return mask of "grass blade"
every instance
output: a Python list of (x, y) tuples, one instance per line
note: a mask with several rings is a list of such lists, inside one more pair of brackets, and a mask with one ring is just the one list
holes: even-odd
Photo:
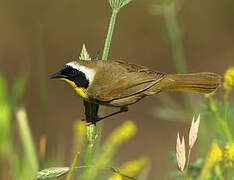
[(38, 169), (38, 163), (35, 150), (35, 146), (34, 146), (31, 133), (28, 122), (26, 112), (24, 108), (22, 108), (17, 111), (16, 115), (19, 128), (20, 137), (23, 145), (24, 152), (28, 166), (28, 172), (32, 174), (32, 175), (36, 173)]
[(78, 161), (78, 160), (80, 153), (79, 152), (76, 154), (71, 166), (67, 176), (66, 180), (70, 180), (73, 172), (75, 168)]

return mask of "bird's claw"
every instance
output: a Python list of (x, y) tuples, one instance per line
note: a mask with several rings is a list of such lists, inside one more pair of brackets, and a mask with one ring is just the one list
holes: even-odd
[(82, 119), (82, 121), (85, 121), (87, 126), (94, 124), (96, 124), (96, 122), (97, 122), (102, 118), (97, 117), (99, 116), (93, 117), (88, 116), (88, 117), (85, 118), (87, 119)]

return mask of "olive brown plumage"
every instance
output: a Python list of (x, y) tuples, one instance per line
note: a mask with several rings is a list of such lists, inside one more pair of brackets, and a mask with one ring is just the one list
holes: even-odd
[[(155, 71), (143, 66), (123, 61), (101, 61), (103, 60), (87, 61), (79, 60), (68, 63), (57, 73), (51, 76), (51, 78), (58, 78), (66, 82), (73, 87), (76, 93), (86, 100), (95, 103), (107, 106), (119, 107), (122, 109), (116, 113), (122, 112), (127, 110), (126, 107), (137, 102), (146, 96), (150, 96), (158, 93), (162, 91), (180, 91), (200, 93), (210, 93), (216, 90), (221, 85), (221, 77), (217, 74), (208, 72), (185, 74), (168, 74)], [(100, 118), (97, 120), (104, 119)]]

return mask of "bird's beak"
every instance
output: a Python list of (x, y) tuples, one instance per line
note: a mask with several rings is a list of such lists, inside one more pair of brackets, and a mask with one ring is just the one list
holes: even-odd
[(53, 74), (49, 76), (49, 79), (54, 79), (63, 78), (67, 78), (63, 75), (62, 75), (60, 71), (57, 73)]

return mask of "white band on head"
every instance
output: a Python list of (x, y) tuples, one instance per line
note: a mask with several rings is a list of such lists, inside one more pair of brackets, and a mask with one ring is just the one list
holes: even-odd
[(65, 65), (70, 66), (75, 69), (84, 73), (86, 77), (89, 81), (90, 85), (91, 84), (94, 78), (96, 72), (92, 69), (78, 64), (76, 61), (73, 61), (68, 63)]
[(78, 67), (78, 63), (75, 61), (73, 61), (68, 63), (65, 65), (73, 67), (74, 69), (79, 70)]

